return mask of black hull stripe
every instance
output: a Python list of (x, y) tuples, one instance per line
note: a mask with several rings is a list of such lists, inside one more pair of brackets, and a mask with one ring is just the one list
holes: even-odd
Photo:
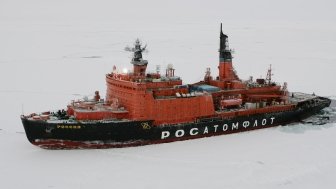
[(26, 119), (22, 119), (28, 140), (33, 144), (48, 149), (67, 149), (90, 148), (116, 148), (152, 144), (165, 143), (184, 140), (236, 133), (288, 124), (310, 116), (318, 112), (329, 104), (328, 103), (306, 109), (300, 108), (291, 111), (253, 115), (223, 120), (209, 120), (202, 122), (168, 126), (153, 126), (151, 121), (138, 121), (113, 123), (71, 124), (54, 124), (41, 121), (30, 121)]
[(247, 129), (244, 131), (239, 130), (232, 132), (220, 132), (204, 134), (197, 135), (191, 136), (187, 136), (175, 138), (170, 138), (158, 140), (141, 140), (135, 141), (115, 142), (111, 142), (111, 143), (100, 141), (79, 141), (61, 140), (49, 139), (43, 140), (39, 140), (35, 142), (31, 142), (35, 145), (45, 149), (96, 149), (117, 148), (130, 147), (147, 145), (165, 143), (169, 143), (177, 141), (181, 141), (194, 139), (210, 137), (215, 136), (231, 134), (244, 132), (247, 131), (251, 131), (260, 129), (269, 128), (275, 127), (280, 125), (264, 125), (266, 126)]

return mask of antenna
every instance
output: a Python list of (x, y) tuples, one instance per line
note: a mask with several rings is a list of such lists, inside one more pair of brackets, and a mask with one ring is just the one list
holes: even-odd
[(220, 25), (220, 33), (222, 33), (222, 22)]
[(270, 63), (270, 67), (267, 72), (266, 80), (268, 83), (269, 85), (271, 83), (272, 75), (273, 75), (272, 72), (272, 66)]

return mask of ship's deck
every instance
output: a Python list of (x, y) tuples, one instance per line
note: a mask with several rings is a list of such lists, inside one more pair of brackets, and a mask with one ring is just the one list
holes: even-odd
[[(55, 112), (51, 112), (46, 119), (43, 119), (43, 113), (39, 114), (35, 114), (33, 115), (40, 116), (40, 119), (36, 120), (34, 116), (25, 116), (25, 118), (29, 120), (44, 121), (48, 123), (58, 124), (65, 123), (69, 124), (74, 123), (82, 123), (86, 124), (100, 122), (108, 123), (119, 122), (128, 122), (132, 120), (126, 119), (113, 119), (91, 120), (77, 120), (72, 116), (67, 116), (64, 111), (64, 115), (59, 113), (56, 110)], [(289, 94), (289, 99), (288, 97), (289, 104), (284, 105), (284, 104), (273, 105), (272, 107), (276, 109), (280, 109), (285, 106), (291, 105), (295, 105), (301, 102), (317, 98), (319, 97), (314, 94), (307, 94), (299, 92), (294, 92)], [(245, 107), (239, 107), (235, 108), (231, 108), (229, 109), (217, 110), (216, 113), (218, 115), (240, 113), (248, 111), (252, 111)], [(81, 109), (76, 109), (76, 111), (83, 112), (97, 112), (102, 111), (102, 109), (107, 110), (103, 108), (101, 109), (93, 110)], [(110, 110), (107, 111), (122, 113), (127, 111), (125, 110), (118, 110), (116, 111)], [(261, 109), (259, 108), (255, 108), (255, 110)], [(271, 108), (269, 107), (264, 107), (267, 108)]]
[(289, 103), (298, 104), (296, 103), (302, 102), (308, 100), (310, 100), (313, 99), (318, 97), (314, 94), (309, 94), (298, 92), (292, 92), (289, 96)]

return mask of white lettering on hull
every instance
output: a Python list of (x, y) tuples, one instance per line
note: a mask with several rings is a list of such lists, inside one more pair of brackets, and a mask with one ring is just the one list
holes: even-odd
[(244, 121), (243, 123), (243, 127), (246, 128), (250, 125), (250, 122), (248, 121)]
[(253, 127), (257, 127), (258, 125), (258, 120), (255, 120)]
[(170, 136), (170, 132), (168, 131), (162, 131), (161, 138), (162, 139), (168, 138)]
[(215, 130), (213, 131), (216, 132), (217, 132), (218, 125), (215, 125), (213, 126)]
[(190, 134), (191, 136), (199, 134), (198, 133), (198, 128), (193, 128), (190, 130)]
[(175, 133), (176, 138), (177, 137), (181, 137), (185, 134), (184, 130), (177, 130)]
[(229, 125), (225, 124), (223, 126), (223, 131), (227, 131), (228, 130), (228, 126)]
[(238, 129), (239, 123), (240, 122), (235, 122), (237, 123), (232, 123), (232, 130), (237, 129)]
[[(231, 125), (231, 129), (232, 131), (237, 130), (243, 130), (244, 128), (247, 129), (253, 122), (253, 127), (258, 127), (260, 122), (261, 124), (261, 126), (272, 125), (274, 124), (275, 117), (272, 117), (267, 119), (266, 118), (259, 120), (247, 121), (237, 122), (233, 122)], [(202, 134), (209, 134), (209, 132), (216, 133), (218, 130), (219, 125), (215, 125), (211, 126), (205, 126)], [(183, 137), (186, 133), (184, 129), (180, 129), (175, 131), (175, 137), (180, 138), (178, 137)], [(200, 134), (199, 129), (200, 128), (191, 128), (189, 132), (190, 137), (191, 136), (194, 136)], [(161, 134), (161, 139), (166, 139), (170, 137), (171, 137), (171, 135), (170, 131), (162, 131)], [(229, 125), (225, 123), (224, 125), (223, 123), (222, 131), (219, 130), (219, 132), (221, 132), (224, 134), (227, 130), (228, 132)], [(243, 127), (238, 127), (241, 125)]]
[(208, 127), (205, 127), (203, 134), (208, 134)]

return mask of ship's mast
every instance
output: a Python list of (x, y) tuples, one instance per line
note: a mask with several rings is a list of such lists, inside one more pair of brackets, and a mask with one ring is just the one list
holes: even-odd
[(237, 78), (232, 65), (232, 56), (230, 48), (229, 50), (228, 36), (223, 33), (222, 30), (222, 25), (221, 23), (220, 30), (220, 39), (219, 58), (219, 80), (224, 81), (228, 81), (237, 79)]
[(132, 64), (141, 62), (142, 61), (143, 61), (142, 57), (142, 53), (146, 48), (146, 46), (142, 48), (141, 47), (142, 44), (141, 44), (139, 39), (136, 39), (134, 46), (135, 44), (135, 46), (132, 50), (134, 53), (132, 60)]
[(136, 39), (135, 43), (133, 48), (127, 47), (124, 49), (127, 51), (133, 52), (133, 57), (131, 62), (133, 65), (133, 75), (140, 78), (143, 77), (145, 77), (146, 71), (147, 66), (148, 62), (147, 60), (143, 60), (142, 56), (142, 52), (145, 51), (147, 46), (145, 45), (146, 46), (142, 48), (141, 45), (142, 45), (139, 39)]
[(268, 85), (272, 84), (271, 83), (272, 77), (273, 74), (272, 73), (272, 66), (270, 63), (270, 66), (267, 72), (266, 80)]
[(222, 62), (232, 62), (232, 56), (230, 48), (229, 50), (228, 36), (223, 33), (222, 28), (222, 24), (221, 22), (220, 31), (220, 40), (219, 57), (219, 61)]

